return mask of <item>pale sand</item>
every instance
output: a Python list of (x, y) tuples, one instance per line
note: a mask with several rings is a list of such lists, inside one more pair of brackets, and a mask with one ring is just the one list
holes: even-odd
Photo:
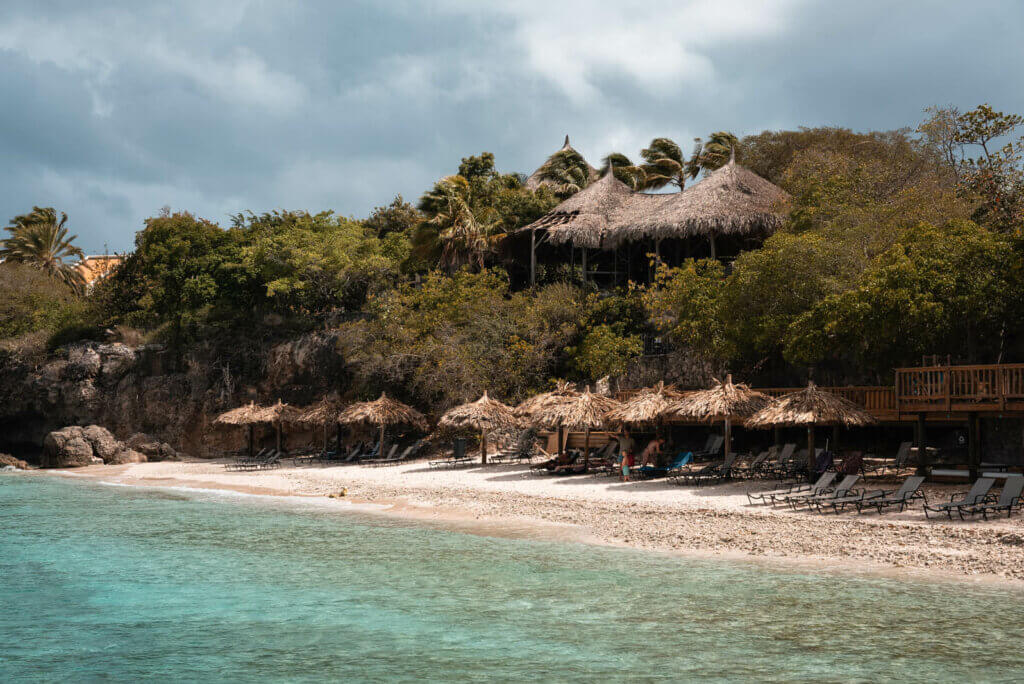
[[(344, 502), (387, 504), (388, 513), (444, 521), (446, 526), (466, 526), (475, 531), (551, 536), (655, 550), (765, 559), (829, 567), (935, 574), (983, 579), (1000, 578), (1024, 581), (1024, 518), (967, 521), (926, 521), (919, 505), (904, 513), (858, 515), (855, 510), (837, 515), (748, 506), (745, 491), (771, 488), (769, 483), (738, 483), (701, 487), (679, 487), (662, 480), (625, 483), (601, 474), (563, 477), (531, 474), (526, 465), (493, 465), (454, 469), (431, 469), (425, 461), (378, 468), (359, 466), (299, 466), (259, 472), (228, 472), (221, 461), (151, 463), (76, 469), (73, 474), (120, 484), (148, 486), (181, 486), (272, 495), (323, 497), (348, 489)], [(963, 487), (930, 487), (929, 499), (948, 499), (948, 493)], [(895, 489), (896, 483), (868, 483), (868, 488)]]

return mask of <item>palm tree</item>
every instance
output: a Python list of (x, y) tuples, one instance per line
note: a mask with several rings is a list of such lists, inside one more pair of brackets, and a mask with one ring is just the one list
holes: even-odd
[(600, 173), (602, 178), (611, 165), (616, 179), (624, 183), (634, 190), (642, 190), (645, 186), (645, 172), (641, 167), (634, 165), (630, 159), (625, 155), (617, 152), (612, 152), (604, 158)]
[(546, 181), (552, 185), (556, 195), (563, 199), (583, 189), (589, 184), (590, 176), (590, 170), (586, 162), (580, 154), (571, 148), (563, 149), (551, 156), (539, 170), (539, 177), (541, 181)]
[(696, 146), (693, 158), (690, 161), (690, 171), (694, 178), (701, 171), (711, 171), (722, 167), (728, 162), (739, 144), (738, 138), (730, 132), (720, 131), (711, 134), (705, 143), (699, 138), (695, 139)]
[(493, 251), (496, 244), (505, 236), (496, 230), (502, 219), (492, 207), (486, 207), (477, 214), (472, 207), (471, 188), (465, 177), (456, 175), (444, 178), (435, 185), (431, 199), (438, 211), (427, 222), (439, 227), (438, 237), (443, 245), (441, 257), (442, 263), (453, 269), (467, 264), (482, 269), (485, 256)]
[(14, 217), (6, 230), (12, 235), (2, 242), (0, 257), (9, 261), (30, 264), (42, 270), (55, 279), (78, 291), (84, 288), (84, 280), (80, 272), (70, 263), (64, 262), (75, 258), (80, 259), (84, 257), (83, 251), (72, 243), (78, 236), (68, 234), (66, 213), (62, 212), (59, 221), (55, 208), (34, 207), (31, 213)]
[(645, 162), (640, 168), (645, 174), (644, 189), (659, 189), (669, 184), (674, 185), (681, 190), (684, 188), (686, 178), (689, 173), (689, 168), (679, 145), (667, 138), (654, 138), (649, 146), (641, 151), (641, 155)]

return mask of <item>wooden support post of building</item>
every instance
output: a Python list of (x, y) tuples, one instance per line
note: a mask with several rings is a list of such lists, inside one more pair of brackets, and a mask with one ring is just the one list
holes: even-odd
[(970, 474), (970, 478), (972, 482), (979, 477), (980, 463), (980, 438), (979, 419), (978, 414), (974, 412), (970, 412), (967, 419), (968, 435), (968, 465)]
[(927, 450), (926, 425), (926, 414), (922, 413), (918, 413), (917, 418), (916, 441), (918, 463), (917, 474), (925, 476), (929, 475), (929, 460)]
[(717, 259), (716, 251), (716, 247), (714, 235), (713, 234), (709, 236), (710, 252), (710, 259)]
[(782, 439), (782, 430), (781, 426), (775, 426), (773, 430), (774, 434), (774, 443), (775, 447), (780, 448), (783, 446)]
[(618, 247), (615, 247), (613, 251), (613, 270), (614, 286), (617, 287), (618, 285), (618, 260), (619, 258)]
[(530, 232), (530, 284), (532, 288), (536, 283), (536, 229), (532, 228)]
[(584, 286), (587, 282), (587, 249), (584, 245), (581, 249), (582, 280)]

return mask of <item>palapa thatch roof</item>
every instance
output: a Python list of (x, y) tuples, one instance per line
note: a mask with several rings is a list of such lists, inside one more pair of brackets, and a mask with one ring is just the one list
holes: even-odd
[(774, 400), (769, 396), (756, 391), (744, 384), (733, 384), (731, 375), (726, 377), (725, 383), (715, 379), (715, 385), (709, 389), (696, 391), (686, 395), (676, 403), (672, 410), (675, 415), (703, 420), (747, 418), (773, 404)]
[(779, 426), (822, 425), (864, 426), (878, 422), (873, 416), (845, 398), (819, 389), (812, 381), (807, 388), (784, 396), (778, 399), (776, 403), (751, 416), (746, 422), (747, 427), (764, 428)]
[(328, 396), (302, 410), (296, 420), (298, 422), (314, 425), (326, 425), (337, 422), (338, 416), (344, 406), (336, 397)]
[(610, 233), (613, 223), (614, 216), (629, 199), (633, 192), (630, 188), (615, 178), (610, 166), (604, 176), (571, 196), (525, 229), (543, 228), (547, 230), (549, 241), (555, 244), (570, 242), (577, 246), (596, 248), (600, 247), (606, 235)]
[(588, 388), (583, 392), (552, 403), (536, 411), (531, 415), (530, 420), (534, 426), (552, 429), (562, 426), (570, 430), (598, 429), (606, 425), (608, 412), (619, 407), (619, 402), (612, 398), (592, 393)]
[(234, 426), (277, 423), (282, 422), (295, 422), (301, 413), (296, 408), (279, 401), (273, 405), (264, 407), (251, 402), (247, 405), (223, 413), (214, 420), (214, 424)]
[(514, 409), (514, 413), (517, 417), (526, 418), (532, 418), (537, 412), (545, 410), (556, 404), (564, 402), (578, 395), (578, 391), (568, 381), (559, 381), (554, 390), (531, 397), (525, 400)]
[[(536, 190), (543, 185), (552, 186), (551, 182), (542, 178), (544, 164), (531, 174), (524, 183), (524, 187), (530, 190)], [(587, 162), (588, 176), (588, 182), (592, 182), (596, 180), (600, 177), (600, 172)], [(571, 151), (582, 157), (570, 144), (568, 135), (566, 135), (563, 146), (555, 153), (552, 156), (558, 152)]]
[(664, 195), (665, 200), (656, 204), (633, 197), (625, 208), (619, 211), (606, 239), (608, 247), (645, 238), (659, 239), (714, 235), (754, 235), (769, 236), (783, 224), (783, 210), (789, 196), (785, 191), (736, 163), (734, 155), (726, 165), (710, 173), (700, 182), (679, 193)]
[(676, 405), (683, 397), (683, 393), (670, 386), (666, 387), (664, 382), (659, 382), (655, 387), (642, 389), (636, 394), (621, 402), (619, 406), (608, 412), (607, 419), (613, 423), (653, 423), (663, 418), (671, 416)]
[(490, 398), (485, 390), (481, 398), (475, 401), (458, 406), (445, 413), (438, 422), (439, 426), (454, 428), (471, 428), (484, 431), (516, 428), (519, 422), (514, 413), (512, 408), (497, 400)]
[(381, 397), (374, 401), (355, 403), (347, 407), (338, 414), (338, 422), (348, 424), (363, 424), (381, 427), (396, 425), (406, 425), (426, 431), (429, 427), (425, 418), (419, 411), (382, 393)]
[(710, 173), (700, 182), (678, 193), (654, 194), (635, 192), (608, 172), (599, 180), (573, 195), (536, 221), (519, 230), (546, 229), (551, 243), (569, 242), (578, 247), (612, 249), (623, 243), (651, 238), (655, 239), (738, 234), (768, 236), (781, 226), (789, 195), (777, 186), (739, 165), (731, 158), (726, 165)]

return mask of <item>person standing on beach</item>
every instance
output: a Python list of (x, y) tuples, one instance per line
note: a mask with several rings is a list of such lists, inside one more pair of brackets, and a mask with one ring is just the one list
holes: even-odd
[(619, 450), (622, 457), (621, 463), (622, 475), (622, 482), (629, 482), (630, 469), (635, 463), (635, 443), (629, 433), (628, 429), (624, 429), (616, 438), (619, 444)]
[(651, 461), (660, 453), (665, 440), (661, 437), (656, 437), (651, 440), (641, 454), (641, 465), (646, 466), (651, 465)]

